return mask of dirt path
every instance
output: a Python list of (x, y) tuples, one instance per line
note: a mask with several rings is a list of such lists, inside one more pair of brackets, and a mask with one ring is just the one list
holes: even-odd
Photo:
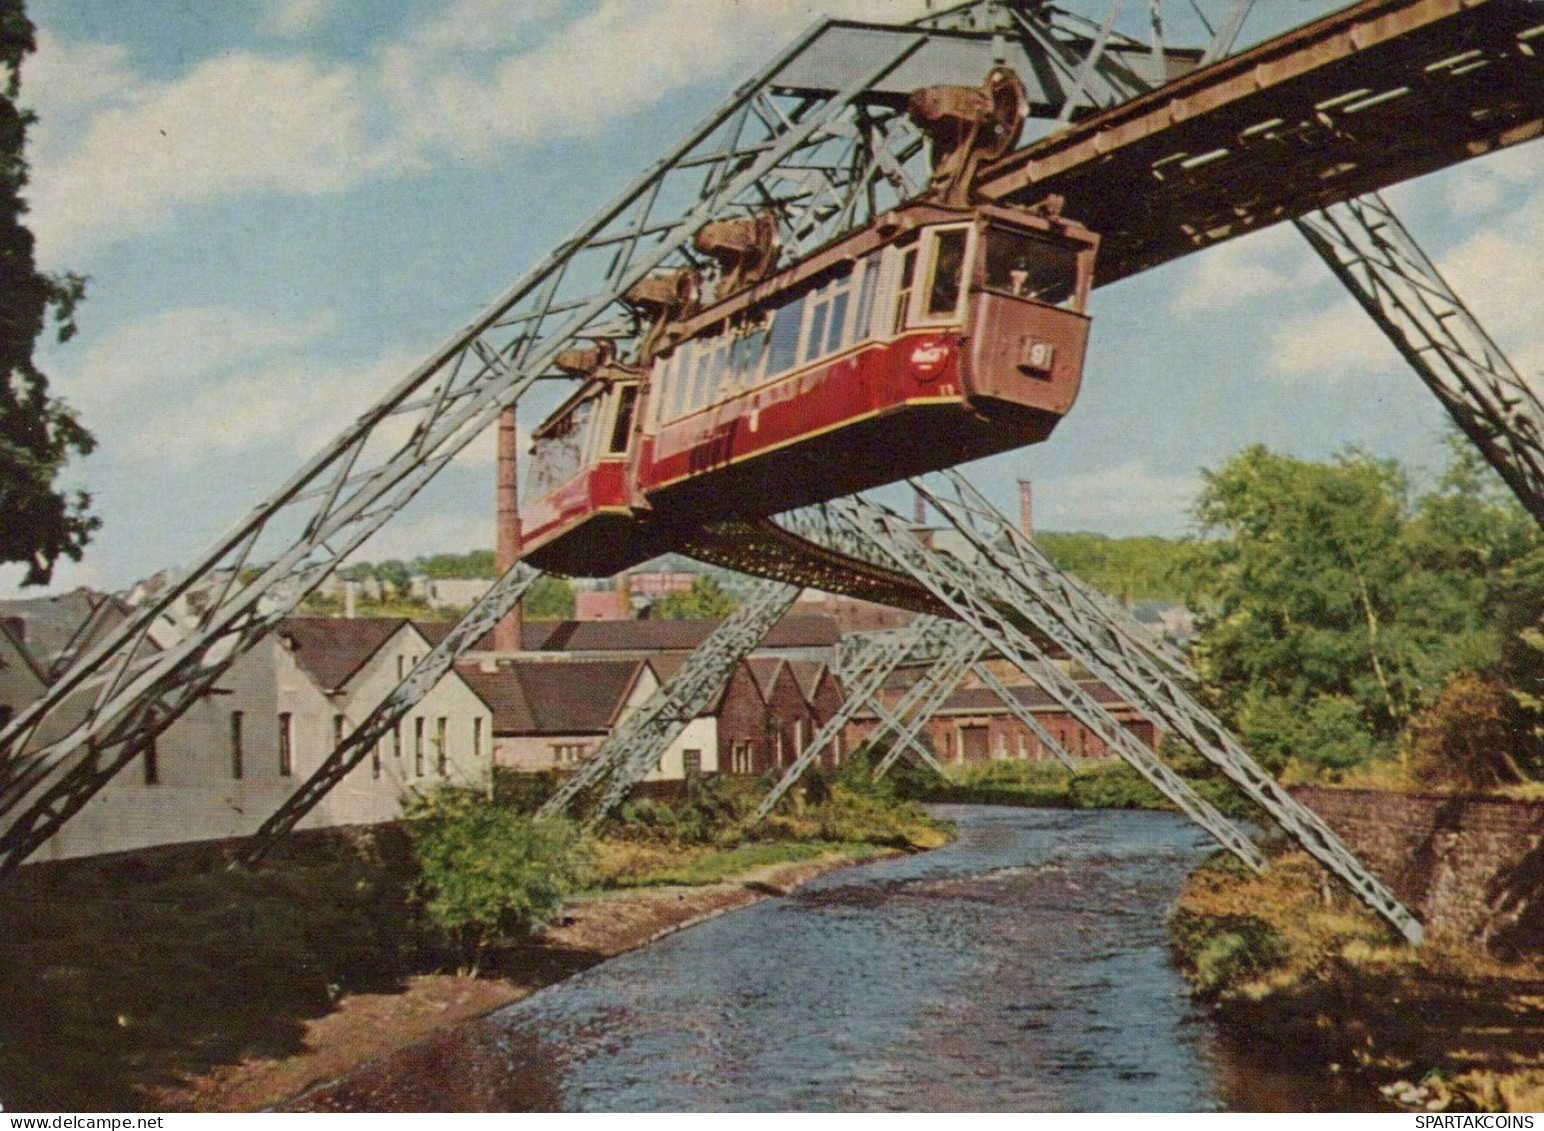
[(172, 1111), (252, 1111), (280, 1104), (368, 1062), (413, 1044), (450, 1025), (488, 1013), (602, 961), (713, 916), (789, 891), (817, 875), (856, 862), (844, 857), (765, 867), (732, 881), (693, 887), (658, 887), (618, 893), (572, 903), (560, 923), (543, 931), (531, 943), (498, 955), (494, 974), (481, 976), (421, 975), (410, 977), (402, 993), (345, 995), (330, 1014), (305, 1022), (304, 1052), (279, 1059), (250, 1059), (216, 1068), (177, 1087), (156, 1090), (149, 1096), (154, 1107)]

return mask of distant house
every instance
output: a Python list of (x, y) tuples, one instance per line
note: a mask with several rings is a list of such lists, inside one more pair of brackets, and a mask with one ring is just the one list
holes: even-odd
[[(526, 652), (560, 652), (574, 657), (609, 658), (628, 656), (643, 658), (662, 653), (691, 653), (723, 622), (713, 619), (645, 620), (526, 622), (523, 627), (522, 646)], [(756, 649), (756, 654), (773, 654), (793, 658), (824, 659), (840, 638), (841, 627), (829, 617), (788, 615), (777, 623)]]
[[(751, 657), (748, 662), (760, 688), (766, 707), (770, 749), (766, 760), (754, 769), (757, 773), (786, 768), (796, 761), (816, 729), (813, 711), (805, 697), (791, 663), (779, 657)], [(832, 759), (839, 758), (840, 751), (831, 751)]]
[[(952, 693), (928, 721), (925, 731), (939, 759), (959, 764), (1011, 759), (1042, 760), (1054, 757), (1030, 729), (1021, 723), (995, 693), (983, 687), (965, 687)], [(1103, 759), (1115, 756), (1104, 741), (1039, 687), (1020, 684), (1008, 689), (1073, 759)], [(1102, 682), (1084, 679), (1078, 685), (1143, 744), (1154, 749), (1160, 736), (1154, 724)], [(856, 746), (877, 728), (875, 716), (861, 713), (847, 727), (848, 741)]]
[[(56, 859), (172, 843), (248, 836), (279, 807), (428, 650), (427, 639), (408, 621), (291, 617), (232, 665), (213, 687), (42, 847), (37, 859)], [(404, 797), (443, 784), (487, 788), (492, 764), (492, 711), (457, 673), (440, 681), (381, 743), (305, 817), (302, 828), (375, 823), (398, 818)]]
[(128, 610), (115, 596), (80, 588), (67, 593), (39, 598), (0, 600), (0, 619), (9, 621), (38, 668), (50, 682), (85, 651), (127, 618)]

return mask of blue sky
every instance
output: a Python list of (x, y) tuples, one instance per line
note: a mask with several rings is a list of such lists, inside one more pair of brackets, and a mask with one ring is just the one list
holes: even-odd
[[(32, 221), (43, 266), (92, 276), (77, 339), (42, 353), (46, 372), (100, 439), (99, 451), (71, 468), (70, 481), (91, 491), (104, 525), (83, 564), (60, 566), (55, 589), (85, 584), (116, 588), (192, 557), (679, 136), (763, 58), (822, 14), (901, 19), (922, 9), (917, 0), (382, 0), (367, 7), (335, 0), (158, 0), (157, 4), (32, 0), (41, 49), (23, 68), (22, 100), (41, 116), (32, 138)], [(1038, 523), (1045, 529), (1181, 534), (1201, 473), (1250, 442), (1315, 459), (1354, 445), (1432, 473), (1444, 462), (1442, 413), (1291, 227), (1263, 232), (1097, 292), (1091, 348), (1080, 402), (1048, 443), (972, 467), (973, 477), (1008, 507), (1016, 476), (1034, 480)], [(1536, 142), (1393, 190), (1403, 216), (1525, 375), (1544, 373), (1544, 266), (1523, 250), (1544, 247), (1544, 142)], [(362, 553), (375, 559), (492, 545), (492, 437), (467, 451)], [(1320, 0), (1262, 0), (1245, 36), (1254, 39), (1336, 6)], [(20, 571), (0, 569), (0, 592), (13, 589)], [(527, 428), (556, 389), (521, 413)]]

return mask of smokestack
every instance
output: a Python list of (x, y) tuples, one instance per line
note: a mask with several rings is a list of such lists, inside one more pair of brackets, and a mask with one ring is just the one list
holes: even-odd
[(926, 503), (924, 498), (920, 491), (915, 493), (915, 521), (918, 526), (925, 526), (927, 521), (926, 510)]
[[(521, 554), (521, 530), (518, 503), (517, 463), (518, 447), (515, 407), (509, 407), (501, 412), (498, 426), (496, 568), (501, 576), (515, 565)], [(494, 627), (494, 648), (499, 651), (519, 651), (522, 643), (522, 606), (518, 602)]]
[(1019, 480), (1020, 526), (1022, 532), (1026, 538), (1033, 538), (1032, 497), (1031, 483), (1027, 480)]

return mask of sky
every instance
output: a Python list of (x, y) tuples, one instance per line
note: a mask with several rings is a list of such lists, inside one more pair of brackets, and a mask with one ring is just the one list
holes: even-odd
[[(88, 490), (103, 524), (81, 563), (60, 563), (52, 590), (85, 584), (112, 590), (191, 559), (660, 154), (774, 50), (823, 15), (898, 20), (920, 13), (924, 0), (381, 0), (366, 6), (334, 0), (31, 0), (40, 50), (23, 65), (21, 98), (40, 118), (29, 139), (31, 216), (41, 268), (91, 277), (75, 339), (39, 351), (45, 373), (98, 439), (98, 451), (67, 469), (67, 485)], [(1447, 461), (1442, 410), (1290, 225), (1254, 234), (1095, 292), (1091, 342), (1080, 400), (1049, 442), (970, 466), (969, 475), (1013, 514), (1016, 478), (1032, 480), (1039, 528), (1179, 536), (1194, 530), (1190, 510), (1203, 473), (1250, 443), (1313, 460), (1353, 447), (1399, 460), (1428, 481)], [(1544, 248), (1544, 142), (1535, 142), (1394, 188), (1387, 197), (1524, 375), (1544, 375), (1544, 258), (1518, 250)], [(474, 444), (358, 555), (369, 560), (491, 547), (494, 472), (491, 434)], [(1247, 43), (1336, 7), (1330, 0), (1261, 0), (1243, 34)], [(0, 566), (0, 595), (15, 593), (22, 570)], [(522, 409), (529, 428), (546, 401)]]

